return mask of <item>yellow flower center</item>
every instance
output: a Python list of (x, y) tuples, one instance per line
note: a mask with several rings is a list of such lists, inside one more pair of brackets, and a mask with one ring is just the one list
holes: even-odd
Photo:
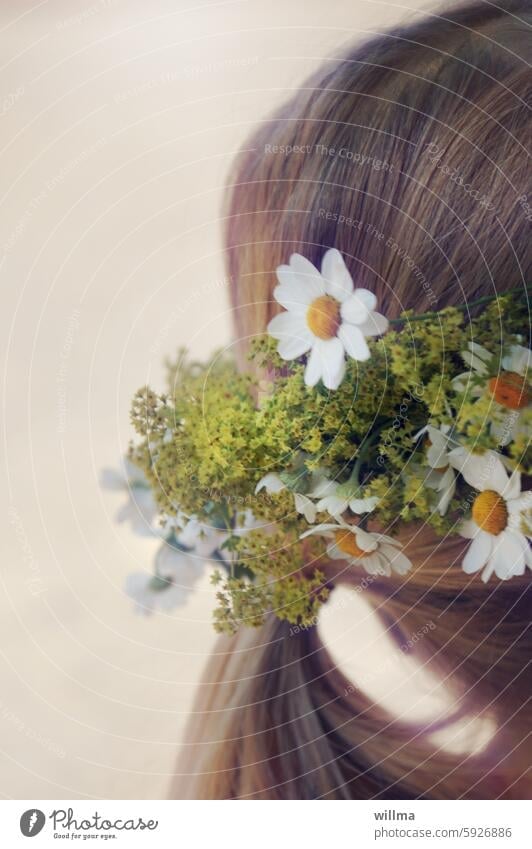
[(506, 528), (508, 519), (508, 512), (505, 500), (497, 493), (491, 490), (486, 490), (477, 496), (472, 507), (472, 511), (473, 519), (480, 528), (493, 535), (498, 535)]
[(336, 299), (328, 295), (324, 295), (315, 299), (310, 305), (307, 311), (306, 318), (308, 326), (314, 335), (321, 339), (329, 339), (335, 337), (340, 324), (340, 304)]
[(357, 544), (355, 534), (354, 534), (347, 530), (342, 529), (334, 533), (335, 542), (338, 548), (343, 552), (351, 556), (359, 558), (365, 556), (370, 553), (360, 548)]
[(491, 394), (495, 401), (505, 407), (512, 410), (519, 410), (529, 405), (530, 397), (525, 378), (514, 372), (502, 372), (499, 376), (491, 378), (488, 383), (488, 387)]

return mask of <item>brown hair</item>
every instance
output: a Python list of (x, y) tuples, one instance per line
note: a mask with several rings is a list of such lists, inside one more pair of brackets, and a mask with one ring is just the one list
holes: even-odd
[[(327, 247), (339, 248), (357, 284), (377, 293), (380, 309), (391, 319), (404, 309), (431, 310), (525, 284), (532, 261), (529, 234), (531, 207), (527, 197), (529, 124), (527, 104), (531, 89), (529, 28), (532, 8), (529, 0), (448, 8), (409, 27), (391, 31), (327, 63), (276, 114), (261, 125), (236, 162), (229, 186), (226, 241), (237, 340), (242, 354), (279, 308), (272, 299), (276, 267), (297, 250), (318, 266)], [(396, 718), (356, 687), (348, 687), (314, 628), (295, 633), (273, 616), (261, 630), (242, 629), (236, 637), (221, 639), (208, 667), (179, 764), (174, 796), (200, 798), (449, 798), (523, 795), (530, 676), (525, 675), (530, 652), (528, 576), (483, 584), (478, 575), (466, 576), (460, 567), (465, 543), (460, 537), (436, 539), (427, 527), (408, 528), (408, 553), (415, 566), (409, 576), (374, 580), (362, 594), (400, 645), (431, 621), (437, 625), (408, 650), (441, 677), (453, 682), (457, 708), (425, 725)], [(481, 715), (493, 716), (498, 730), (482, 753), (456, 756), (432, 743), (429, 735), (447, 722)], [(343, 571), (335, 580), (359, 585), (362, 576)]]

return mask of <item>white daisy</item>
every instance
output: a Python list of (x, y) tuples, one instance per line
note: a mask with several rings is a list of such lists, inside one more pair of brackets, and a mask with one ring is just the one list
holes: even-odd
[(532, 521), (532, 492), (521, 492), (520, 472), (515, 471), (509, 476), (499, 457), (493, 452), (477, 455), (469, 454), (463, 447), (452, 452), (452, 461), (469, 484), (479, 491), (472, 505), (472, 518), (462, 523), (459, 531), (462, 537), (473, 539), (461, 566), (468, 575), (482, 569), (482, 581), (487, 582), (493, 573), (501, 580), (524, 574), (526, 566), (532, 569), (532, 556), (529, 544)]
[(318, 512), (326, 511), (332, 516), (337, 518), (349, 508), (353, 513), (358, 515), (373, 511), (379, 502), (378, 496), (359, 497), (359, 487), (353, 488), (352, 483), (340, 484), (335, 481), (324, 478), (313, 490), (309, 495), (319, 499), (316, 506)]
[(379, 574), (390, 576), (393, 570), (401, 575), (406, 574), (412, 566), (410, 560), (402, 553), (400, 544), (392, 538), (381, 534), (368, 532), (357, 526), (348, 524), (341, 519), (335, 523), (317, 525), (300, 536), (304, 538), (312, 534), (317, 534), (323, 536), (331, 541), (327, 548), (327, 552), (330, 558), (344, 560), (352, 565), (361, 566), (370, 574)]
[[(459, 392), (469, 391), (470, 397), (480, 397), (487, 392), (493, 400), (494, 416), (490, 424), (490, 433), (498, 439), (501, 446), (505, 446), (523, 432), (527, 425), (522, 422), (522, 413), (530, 404), (531, 400), (528, 375), (532, 366), (532, 352), (523, 346), (515, 345), (510, 346), (507, 353), (501, 359), (501, 371), (494, 356), (484, 348), (476, 343), (470, 342), (468, 351), (462, 352), (462, 358), (471, 367), (472, 372), (462, 374), (453, 379), (453, 388)], [(483, 382), (476, 381), (470, 385), (472, 373), (478, 377), (485, 378)]]
[(178, 607), (185, 605), (195, 584), (203, 574), (204, 568), (204, 563), (185, 552), (175, 549), (164, 542), (156, 556), (156, 574), (136, 573), (126, 576), (125, 591), (136, 603), (136, 611), (145, 615), (150, 615), (156, 611), (169, 612)]
[(451, 426), (441, 424), (439, 428), (427, 425), (415, 435), (414, 440), (425, 434), (427, 435), (426, 459), (431, 471), (425, 476), (425, 482), (428, 487), (438, 493), (439, 497), (436, 507), (441, 516), (445, 515), (456, 490), (456, 476), (449, 459), (449, 455), (453, 444), (450, 439)]
[[(309, 497), (303, 494), (295, 492), (294, 495), (294, 505), (297, 513), (304, 516), (310, 524), (315, 521), (317, 511), (316, 507)], [(270, 494), (274, 494), (284, 490), (287, 488), (279, 475), (275, 473), (267, 473), (258, 483), (255, 489), (255, 495), (263, 488)]]
[(353, 281), (341, 255), (336, 249), (328, 249), (323, 258), (320, 273), (309, 260), (298, 254), (292, 254), (289, 265), (282, 265), (277, 268), (278, 285), (274, 291), (274, 298), (287, 310), (271, 319), (267, 331), (279, 341), (278, 352), (283, 359), (293, 360), (310, 351), (305, 371), (305, 384), (313, 386), (321, 380), (329, 390), (337, 389), (345, 375), (345, 354), (356, 360), (368, 360), (370, 353), (365, 337), (381, 335), (387, 331), (388, 320), (376, 311), (377, 299), (373, 293), (363, 288), (354, 288)]
[(161, 535), (161, 530), (156, 521), (159, 514), (159, 509), (154, 498), (148, 481), (142, 471), (125, 456), (123, 463), (123, 472), (108, 468), (101, 470), (100, 483), (103, 488), (127, 493), (127, 502), (117, 511), (116, 520), (121, 523), (128, 522), (136, 534), (143, 536)]

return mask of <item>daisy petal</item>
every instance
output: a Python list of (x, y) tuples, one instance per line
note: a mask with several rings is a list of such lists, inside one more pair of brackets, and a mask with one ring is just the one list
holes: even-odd
[(516, 470), (510, 476), (500, 494), (507, 500), (517, 499), (521, 492), (521, 476), (520, 472)]
[(352, 512), (356, 514), (360, 514), (370, 512), (375, 508), (379, 501), (379, 498), (375, 496), (363, 498), (353, 498), (349, 500), (349, 507)]
[(495, 452), (489, 450), (481, 455), (471, 454), (465, 448), (459, 447), (449, 452), (448, 457), (449, 461), (454, 468), (459, 471), (467, 482), (480, 492), (491, 488), (500, 494), (508, 483), (508, 475), (502, 462)]
[[(276, 301), (289, 311), (304, 315), (313, 299), (312, 290), (289, 271), (291, 276), (291, 282), (275, 287), (273, 294)], [(286, 265), (285, 268), (290, 268)]]
[(374, 293), (364, 288), (358, 288), (354, 290), (354, 294), (359, 300), (363, 302), (366, 307), (368, 311), (374, 310), (377, 304), (377, 299)]
[(464, 362), (480, 375), (483, 376), (487, 375), (488, 371), (486, 365), (482, 359), (476, 356), (468, 351), (464, 351), (462, 354), (462, 358)]
[(344, 320), (358, 325), (364, 322), (368, 319), (371, 310), (366, 305), (363, 299), (358, 296), (358, 292), (367, 290), (355, 290), (353, 294), (344, 301), (341, 306), (341, 315)]
[(325, 294), (325, 283), (319, 272), (309, 260), (299, 254), (295, 253), (290, 258), (290, 268), (298, 280), (308, 291), (312, 293), (312, 299)]
[(373, 554), (371, 555), (367, 555), (359, 561), (363, 566), (368, 574), (390, 577), (392, 573), (392, 570), (389, 562), (384, 556), (377, 554)]
[(304, 516), (307, 522), (311, 523), (315, 521), (317, 509), (313, 502), (305, 495), (298, 493), (294, 493), (294, 502), (296, 511), (300, 514)]
[(266, 488), (267, 493), (276, 493), (286, 489), (285, 485), (277, 473), (267, 473), (257, 484), (255, 490), (256, 495), (261, 489)]
[(472, 341), (468, 343), (468, 347), (471, 352), (485, 361), (488, 362), (492, 356), (490, 352), (485, 349), (484, 347), (477, 343)]
[(306, 353), (312, 346), (312, 335), (307, 331), (305, 335), (288, 337), (280, 340), (278, 346), (278, 352), (282, 359), (289, 360), (295, 359)]
[(326, 496), (318, 501), (316, 506), (318, 511), (327, 511), (333, 516), (337, 516), (343, 513), (347, 508), (347, 500), (348, 499), (333, 495)]
[(313, 350), (318, 349), (322, 364), (322, 379), (325, 387), (331, 390), (336, 390), (340, 384), (345, 374), (345, 369), (344, 346), (338, 337), (326, 340), (320, 340), (316, 342)]
[(389, 324), (388, 319), (380, 313), (372, 311), (364, 322), (357, 325), (365, 336), (372, 336), (383, 335), (388, 330)]
[(322, 376), (322, 361), (318, 345), (315, 344), (312, 349), (305, 370), (304, 381), (306, 385), (311, 387), (316, 385)]
[(528, 370), (532, 368), (532, 352), (526, 348), (518, 345), (512, 345), (510, 348), (510, 354), (502, 358), (502, 366), (505, 370), (515, 372), (521, 375), (525, 375)]
[(319, 498), (324, 498), (328, 496), (334, 495), (339, 485), (336, 481), (324, 477), (318, 481), (310, 493), (312, 497)]
[(348, 355), (352, 358), (359, 361), (367, 360), (370, 356), (370, 351), (360, 328), (354, 325), (344, 323), (339, 327), (338, 336), (342, 343)]
[(467, 539), (474, 539), (480, 532), (479, 526), (472, 520), (464, 520), (460, 525), (458, 531), (461, 536)]
[(383, 553), (389, 560), (390, 564), (394, 571), (401, 575), (406, 574), (412, 567), (412, 563), (405, 554), (399, 550), (385, 544), (380, 546)]
[(271, 336), (279, 341), (278, 352), (283, 359), (293, 359), (307, 352), (310, 348), (312, 344), (312, 336), (303, 318), (291, 312), (283, 312), (273, 318), (268, 324), (267, 331)]
[(492, 542), (491, 535), (485, 532), (480, 532), (473, 540), (466, 554), (462, 563), (463, 571), (467, 574), (471, 574), (477, 571), (485, 565), (490, 557), (492, 550)]
[(345, 301), (353, 292), (353, 281), (342, 256), (338, 250), (334, 249), (329, 249), (325, 254), (322, 261), (321, 269), (321, 273), (325, 280), (326, 292), (341, 302)]
[(507, 502), (507, 508), (510, 514), (513, 515), (524, 512), (529, 512), (532, 508), (532, 491), (528, 491), (523, 493), (519, 493), (518, 496), (513, 498)]
[(493, 557), (495, 573), (499, 579), (506, 580), (515, 575), (522, 575), (525, 571), (525, 554), (516, 534), (506, 531), (498, 535)]
[(319, 480), (309, 494), (314, 498), (324, 498), (329, 495), (334, 495), (339, 485), (336, 481), (329, 480), (329, 479), (324, 477)]
[(354, 532), (355, 534), (357, 547), (366, 552), (375, 551), (378, 547), (378, 542), (374, 534), (369, 533), (361, 529), (357, 528)]
[(396, 539), (385, 534), (379, 533), (378, 535), (378, 539), (380, 543), (386, 543), (393, 546), (401, 548), (402, 546), (400, 542)]
[(329, 532), (338, 530), (338, 523), (326, 523), (317, 525), (301, 534), (299, 538), (303, 539), (310, 535), (322, 535), (327, 536)]
[(282, 338), (288, 336), (297, 335), (302, 336), (307, 330), (306, 323), (301, 317), (289, 312), (281, 312), (270, 320), (267, 327), (267, 332), (275, 338)]
[(323, 294), (325, 285), (311, 276), (300, 276), (291, 265), (282, 265), (277, 267), (276, 274), (280, 285), (274, 289), (274, 296), (278, 302), (285, 306), (285, 300), (290, 305), (285, 307), (292, 310), (300, 308), (295, 305), (304, 305), (308, 306), (313, 300)]
[(346, 363), (343, 350), (342, 351), (342, 357), (336, 370), (330, 376), (326, 374), (323, 379), (325, 387), (334, 392), (341, 384), (344, 378), (346, 370)]
[(438, 503), (437, 509), (439, 513), (442, 517), (446, 514), (455, 492), (455, 483), (453, 479), (453, 482), (443, 493)]
[(484, 569), (481, 574), (481, 579), (483, 583), (487, 583), (493, 573), (494, 569), (494, 560), (490, 558), (490, 560)]

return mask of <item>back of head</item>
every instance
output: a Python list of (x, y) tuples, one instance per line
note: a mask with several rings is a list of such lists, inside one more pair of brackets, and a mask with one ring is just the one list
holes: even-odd
[[(386, 33), (328, 62), (298, 89), (281, 110), (262, 124), (237, 158), (229, 186), (226, 239), (236, 337), (242, 355), (277, 310), (272, 296), (276, 267), (297, 251), (317, 265), (327, 247), (340, 250), (356, 283), (375, 292), (385, 314), (391, 318), (408, 308), (422, 313), (526, 284), (532, 263), (529, 233), (532, 207), (528, 161), (532, 3), (527, 0), (446, 7), (414, 25)], [(363, 595), (399, 645), (429, 622), (438, 623), (411, 652), (451, 687), (455, 701), (450, 713), (424, 725), (394, 716), (357, 687), (347, 686), (315, 628), (294, 634), (274, 617), (259, 631), (244, 629), (235, 637), (222, 639), (206, 673), (180, 772), (187, 775), (175, 787), (175, 795), (208, 798), (449, 798), (523, 795), (523, 747), (530, 682), (525, 670), (530, 651), (528, 578), (485, 584), (455, 566), (465, 543), (459, 536), (436, 543), (429, 527), (414, 528), (409, 555), (415, 567), (407, 577), (374, 581)], [(457, 755), (437, 746), (432, 735), (447, 722), (479, 716), (492, 716), (496, 731), (482, 753)]]

